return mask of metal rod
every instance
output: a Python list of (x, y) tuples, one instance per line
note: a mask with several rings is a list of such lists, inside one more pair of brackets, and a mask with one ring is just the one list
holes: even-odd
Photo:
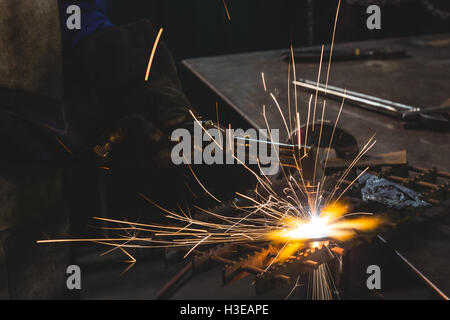
[(155, 300), (163, 300), (168, 299), (174, 294), (175, 294), (177, 290), (189, 280), (193, 273), (193, 268), (192, 261), (183, 267), (170, 281), (166, 283), (166, 285), (156, 294)]
[[(234, 135), (234, 139), (243, 141), (254, 142), (263, 143), (272, 145), (276, 145), (288, 147), (293, 148), (298, 148), (298, 145), (282, 143), (278, 142), (274, 142), (265, 140), (261, 140), (250, 138), (235, 136)], [(312, 148), (309, 146), (300, 145), (301, 148), (310, 149)]]
[[(337, 92), (344, 93), (345, 91), (347, 95), (349, 95), (366, 99), (378, 102), (395, 107), (411, 112), (420, 111), (420, 108), (419, 108), (404, 104), (395, 102), (377, 97), (364, 94), (349, 90), (345, 90), (341, 88), (330, 85), (329, 84), (327, 88)], [(298, 81), (312, 85), (317, 86), (317, 83), (313, 81), (304, 79), (299, 79)], [(324, 89), (327, 87), (323, 84), (319, 83), (319, 87)]]
[[(450, 173), (442, 171), (437, 171), (434, 173), (438, 176), (450, 179)], [(426, 168), (416, 167), (410, 166), (410, 169), (417, 172), (426, 172), (430, 170)]]
[(338, 97), (344, 98), (348, 101), (356, 103), (361, 107), (366, 108), (373, 111), (381, 112), (388, 115), (395, 116), (402, 116), (403, 112), (392, 106), (381, 103), (376, 101), (370, 100), (363, 98), (346, 94), (332, 90), (319, 87), (316, 85), (312, 85), (297, 81), (293, 81), (294, 85), (300, 86), (312, 90), (316, 90), (322, 93), (327, 94)]
[(385, 244), (392, 249), (401, 260), (413, 271), (432, 289), (437, 293), (445, 300), (449, 300), (449, 297), (443, 292), (430, 280), (421, 272), (410, 262), (398, 251), (388, 244), (388, 243), (384, 238), (379, 235), (376, 236)]
[(218, 256), (214, 255), (210, 257), (211, 260), (224, 265), (231, 265), (235, 263), (235, 261)]

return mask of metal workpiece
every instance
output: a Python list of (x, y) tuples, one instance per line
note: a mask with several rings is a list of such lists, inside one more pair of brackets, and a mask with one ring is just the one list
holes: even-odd
[(324, 84), (307, 80), (300, 79), (292, 82), (296, 86), (307, 89), (318, 94), (334, 99), (338, 98), (345, 102), (377, 112), (393, 116), (404, 122), (406, 127), (411, 127), (426, 128), (434, 130), (450, 130), (450, 119), (448, 114), (450, 110), (450, 106), (428, 107), (429, 108), (416, 107), (392, 101), (369, 95)]
[(256, 294), (261, 293), (271, 289), (276, 285), (276, 282), (280, 282), (294, 284), (295, 279), (301, 274), (309, 271), (316, 270), (318, 266), (334, 258), (326, 246), (322, 246), (319, 248), (311, 248), (301, 251), (297, 254), (268, 268), (268, 270), (258, 275), (255, 280), (255, 284)]
[[(315, 238), (301, 243), (291, 242), (297, 247), (286, 256), (282, 254), (285, 244), (267, 241), (236, 243), (209, 246), (205, 249), (200, 247), (193, 249), (187, 257), (190, 267), (185, 271), (200, 275), (207, 270), (219, 266), (221, 270), (223, 286), (231, 285), (248, 277), (252, 277), (256, 295), (266, 294), (279, 286), (291, 288), (308, 284), (308, 277), (328, 277), (328, 293), (335, 298), (345, 298), (352, 283), (348, 274), (352, 270), (351, 261), (346, 255), (362, 244), (374, 243), (374, 239), (382, 236), (384, 249), (400, 257), (397, 263), (404, 264), (411, 272), (410, 277), (419, 279), (432, 293), (440, 297), (446, 297), (442, 283), (436, 281), (422, 265), (417, 263), (415, 255), (407, 251), (403, 253), (397, 240), (384, 234), (395, 234), (396, 228), (406, 228), (407, 222), (418, 223), (438, 221), (447, 215), (449, 206), (448, 201), (450, 194), (448, 187), (450, 178), (450, 174), (435, 168), (426, 169), (405, 164), (399, 165), (376, 165), (355, 184), (344, 179), (342, 189), (350, 188), (342, 200), (347, 204), (349, 212), (372, 210), (373, 214), (382, 216), (390, 222), (378, 230), (367, 234), (357, 234), (351, 241), (340, 241), (330, 238)], [(390, 207), (385, 201), (373, 206), (376, 200), (362, 196), (369, 180), (374, 177), (390, 183), (389, 189), (395, 186), (404, 192), (408, 201), (404, 201), (403, 206)], [(170, 262), (182, 261), (189, 248), (168, 250), (175, 258)], [(233, 215), (234, 207), (225, 205), (212, 210), (222, 213), (227, 213)], [(414, 203), (408, 200), (413, 199), (422, 205), (414, 207)], [(356, 175), (359, 169), (353, 169)], [(373, 189), (378, 192), (380, 187)], [(324, 197), (330, 193), (325, 192)]]

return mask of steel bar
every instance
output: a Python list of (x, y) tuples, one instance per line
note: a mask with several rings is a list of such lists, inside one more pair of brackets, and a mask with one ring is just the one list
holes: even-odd
[(433, 290), (445, 300), (449, 300), (449, 297), (442, 291), (427, 277), (419, 270), (409, 261), (398, 251), (394, 248), (388, 244), (388, 243), (382, 236), (378, 235), (376, 236), (385, 244), (392, 249), (395, 253), (412, 271), (422, 280)]
[[(411, 112), (420, 111), (420, 108), (418, 108), (408, 105), (391, 101), (377, 97), (364, 94), (349, 90), (347, 90), (337, 87), (330, 85), (326, 86), (320, 83), (318, 85), (321, 89), (329, 89), (325, 92), (333, 91), (338, 92), (342, 94), (345, 92), (347, 96), (352, 96), (362, 98), (366, 100), (371, 100), (377, 102), (397, 108), (404, 110), (402, 111), (407, 111)], [(300, 79), (297, 81), (305, 83), (310, 85), (317, 86), (316, 82), (310, 80)]]
[(380, 112), (392, 116), (401, 117), (401, 112), (393, 106), (386, 105), (376, 101), (368, 100), (367, 99), (349, 95), (342, 93), (333, 91), (329, 89), (326, 89), (312, 85), (296, 81), (294, 81), (294, 84), (311, 90), (315, 90), (322, 93), (331, 95), (336, 97), (345, 98), (346, 101), (356, 103), (358, 104), (358, 106), (364, 107), (370, 110)]
[(163, 300), (168, 299), (184, 284), (189, 280), (193, 273), (193, 267), (192, 263), (188, 263), (158, 292), (155, 298), (157, 300)]
[[(450, 173), (442, 171), (439, 171), (435, 170), (435, 173), (436, 175), (441, 177), (450, 179)], [(409, 166), (410, 170), (418, 172), (425, 172), (431, 170), (429, 169), (419, 167)]]

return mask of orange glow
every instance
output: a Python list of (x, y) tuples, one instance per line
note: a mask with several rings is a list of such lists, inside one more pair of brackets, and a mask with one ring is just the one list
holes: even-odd
[(347, 213), (348, 213), (349, 207), (344, 203), (333, 203), (321, 209), (321, 213), (320, 216), (323, 217), (327, 217), (331, 220), (333, 220), (342, 216)]
[(278, 260), (282, 261), (288, 258), (296, 252), (301, 249), (302, 249), (303, 245), (302, 244), (297, 242), (298, 243), (294, 243), (286, 245), (280, 252), (279, 255)]
[(276, 231), (271, 234), (271, 238), (275, 240), (290, 240), (299, 241), (322, 238), (327, 237), (331, 230), (328, 224), (328, 217), (313, 217), (309, 220), (293, 219), (288, 219), (291, 221), (286, 221), (286, 228), (280, 231)]
[[(291, 217), (284, 219), (283, 224), (285, 228), (270, 233), (269, 238), (276, 241), (310, 242), (311, 240), (318, 239), (329, 238), (343, 241), (351, 239), (358, 231), (365, 232), (375, 229), (384, 223), (383, 219), (379, 217), (369, 216), (364, 213), (356, 213), (350, 215), (360, 215), (356, 218), (346, 217), (348, 207), (344, 204), (336, 203), (320, 210), (320, 216), (314, 216), (308, 219), (303, 219)], [(314, 241), (312, 247), (318, 247), (321, 241)]]

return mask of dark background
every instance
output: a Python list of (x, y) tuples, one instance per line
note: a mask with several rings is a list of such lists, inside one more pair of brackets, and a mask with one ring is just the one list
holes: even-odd
[[(155, 29), (161, 27), (165, 29), (163, 39), (171, 50), (177, 61), (187, 58), (274, 49), (288, 48), (291, 41), (296, 47), (330, 42), (338, 0), (226, 0), (232, 20), (228, 20), (222, 0), (109, 0), (109, 16), (115, 24), (125, 24), (143, 18), (148, 18), (153, 22)], [(336, 38), (336, 42), (437, 33), (450, 31), (450, 18), (443, 20), (427, 10), (421, 0), (404, 0), (396, 4), (399, 0), (390, 1), (385, 5), (381, 5), (382, 30), (367, 30), (366, 25), (366, 12), (367, 4), (350, 4), (342, 0)], [(427, 0), (446, 11), (450, 11), (450, 0)]]

